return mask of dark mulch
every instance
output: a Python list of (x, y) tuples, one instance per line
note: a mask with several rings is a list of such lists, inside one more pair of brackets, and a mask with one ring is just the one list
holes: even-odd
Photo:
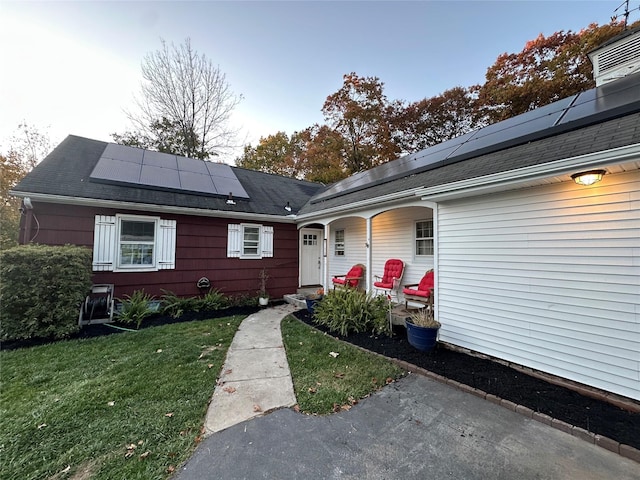
[[(433, 351), (427, 353), (418, 351), (407, 342), (405, 327), (394, 327), (394, 336), (375, 336), (369, 333), (351, 334), (345, 337), (333, 334), (337, 338), (388, 357), (402, 360), (448, 378), (492, 394), (592, 432), (640, 449), (640, 413), (629, 412), (604, 401), (585, 396), (567, 388), (549, 383), (493, 361), (450, 350), (440, 345)], [(293, 314), (300, 320), (321, 330), (327, 330), (313, 324), (310, 314), (305, 310), (299, 310)]]
[[(155, 314), (143, 320), (140, 329), (187, 321), (202, 320), (239, 315), (245, 316), (254, 313), (260, 309), (260, 307), (254, 306), (239, 306), (213, 311), (188, 312), (178, 318), (173, 318), (166, 315)], [(90, 338), (120, 333), (129, 330), (135, 330), (135, 326), (121, 324), (115, 321), (112, 325), (102, 324), (86, 325), (78, 332), (68, 337), (67, 339), (79, 339)], [(31, 339), (12, 341), (7, 341), (0, 343), (0, 349), (5, 350), (11, 350), (21, 348), (26, 348), (50, 343), (56, 340), (43, 338), (35, 338)]]

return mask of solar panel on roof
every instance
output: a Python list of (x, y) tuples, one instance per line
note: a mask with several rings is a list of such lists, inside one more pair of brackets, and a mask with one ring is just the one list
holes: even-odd
[(164, 153), (145, 150), (114, 144), (108, 144), (90, 175), (90, 181), (120, 184), (137, 185), (145, 188), (211, 195), (226, 195), (230, 193), (236, 198), (249, 198), (247, 193), (229, 165), (213, 163)]
[(639, 73), (566, 98), (550, 104), (447, 141), (364, 172), (360, 172), (334, 184), (322, 193), (312, 199), (312, 203), (339, 196), (349, 192), (371, 187), (413, 174), (508, 148), (607, 120), (640, 110), (640, 73)]

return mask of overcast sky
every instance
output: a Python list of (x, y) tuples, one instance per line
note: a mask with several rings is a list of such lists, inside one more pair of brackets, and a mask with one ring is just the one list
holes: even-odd
[(290, 134), (324, 120), (320, 110), (326, 97), (341, 88), (343, 74), (354, 71), (361, 76), (377, 76), (384, 82), (387, 98), (413, 101), (439, 94), (449, 88), (483, 83), (486, 70), (502, 52), (521, 52), (527, 40), (561, 30), (579, 30), (591, 23), (606, 24), (623, 0), (525, 1), (368, 1), (346, 2), (312, 1), (96, 2), (18, 2), (0, 1), (0, 152), (4, 151), (18, 124), (24, 121), (49, 134), (53, 145), (57, 145), (68, 133), (110, 142), (112, 132), (122, 132), (130, 127), (125, 113), (140, 85), (140, 64), (145, 54), (160, 47), (160, 38), (179, 44), (190, 36), (193, 48), (209, 57), (224, 72), (233, 91), (244, 97), (233, 118), (249, 143), (257, 144), (259, 138), (282, 130)]

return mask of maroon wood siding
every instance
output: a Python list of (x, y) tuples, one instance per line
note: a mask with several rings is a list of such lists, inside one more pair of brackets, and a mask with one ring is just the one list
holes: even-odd
[[(256, 296), (259, 286), (259, 274), (262, 268), (266, 268), (269, 276), (268, 292), (272, 298), (280, 298), (285, 294), (296, 292), (298, 284), (298, 234), (296, 225), (229, 219), (152, 213), (141, 211), (128, 211), (34, 202), (33, 212), (38, 222), (32, 221), (30, 236), (33, 243), (53, 245), (75, 244), (92, 248), (93, 244), (95, 215), (115, 215), (119, 213), (158, 216), (164, 219), (176, 220), (176, 269), (153, 272), (94, 272), (93, 283), (114, 283), (116, 290), (115, 294), (117, 298), (140, 289), (159, 297), (164, 289), (182, 296), (192, 296), (200, 293), (196, 285), (199, 278), (207, 276), (213, 287), (228, 295), (245, 295)], [(274, 227), (274, 257), (257, 260), (248, 260), (236, 258), (227, 258), (227, 226), (231, 223), (260, 223)], [(24, 230), (24, 220), (20, 229)]]

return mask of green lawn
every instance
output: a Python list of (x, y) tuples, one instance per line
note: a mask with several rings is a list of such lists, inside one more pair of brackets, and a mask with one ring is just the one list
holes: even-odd
[[(191, 454), (199, 439), (207, 407), (228, 348), (243, 317), (229, 317), (221, 319), (181, 323), (85, 340), (64, 341), (26, 349), (0, 352), (1, 382), (0, 391), (0, 478), (33, 479), (164, 479)], [(307, 413), (323, 414), (345, 408), (405, 373), (392, 363), (323, 334), (288, 315), (282, 322), (283, 336), (300, 410)]]
[(293, 381), (296, 396), (300, 410), (306, 413), (325, 414), (346, 408), (388, 383), (402, 376), (405, 372), (390, 361), (362, 350), (347, 343), (339, 341), (303, 323), (291, 315), (282, 320), (282, 333)]
[(229, 345), (243, 317), (229, 317), (222, 319), (181, 323), (92, 339), (67, 341), (20, 350), (0, 352), (1, 379), (0, 406), (0, 478), (24, 479), (63, 478), (83, 474), (81, 478), (110, 479), (162, 479), (190, 455), (197, 442), (208, 404)]

